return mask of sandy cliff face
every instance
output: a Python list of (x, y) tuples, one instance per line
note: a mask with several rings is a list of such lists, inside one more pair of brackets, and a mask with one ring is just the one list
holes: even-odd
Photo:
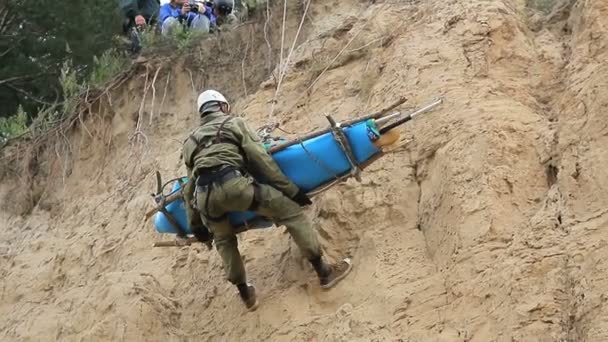
[[(608, 177), (604, 166), (608, 164), (608, 64), (608, 3), (602, 0), (570, 1), (377, 1), (373, 4), (354, 1), (313, 2), (271, 116), (269, 112), (278, 81), (266, 78), (269, 66), (263, 20), (228, 36), (235, 41), (222, 51), (229, 57), (216, 68), (192, 71), (192, 55), (172, 66), (151, 61), (102, 104), (68, 138), (69, 144), (46, 146), (39, 159), (37, 186), (34, 211), (23, 217), (15, 215), (14, 187), (19, 177), (8, 172), (0, 183), (1, 212), (0, 273), (2, 281), (0, 337), (4, 340), (345, 341), (608, 341), (608, 314), (606, 303)], [(258, 288), (261, 304), (256, 313), (245, 312), (232, 286), (225, 281), (218, 254), (200, 247), (152, 249), (151, 242), (161, 239), (142, 215), (151, 206), (155, 169), (171, 177), (185, 173), (179, 158), (180, 144), (196, 121), (192, 113), (194, 94), (206, 86), (225, 91), (236, 103), (235, 109), (257, 126), (278, 119), (286, 132), (303, 132), (325, 126), (323, 112), (342, 119), (364, 114), (406, 95), (409, 108), (442, 94), (447, 100), (441, 109), (418, 118), (404, 128), (410, 144), (366, 169), (362, 182), (349, 181), (319, 196), (310, 210), (329, 258), (352, 254), (356, 266), (348, 280), (329, 292), (319, 290), (314, 274), (282, 228), (244, 233), (239, 240), (249, 276)], [(297, 30), (303, 7), (290, 4), (288, 11), (286, 50)], [(281, 3), (272, 8), (270, 43), (275, 50), (280, 44)], [(150, 84), (161, 65), (153, 96)], [(249, 51), (244, 60), (230, 51)], [(228, 46), (214, 39), (214, 47)]]

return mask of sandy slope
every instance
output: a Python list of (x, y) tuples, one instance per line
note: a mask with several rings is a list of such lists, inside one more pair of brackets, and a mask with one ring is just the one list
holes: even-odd
[[(240, 244), (251, 280), (257, 284), (262, 305), (255, 313), (245, 313), (233, 287), (224, 280), (218, 255), (203, 248), (151, 249), (151, 243), (160, 238), (141, 217), (149, 207), (155, 169), (172, 176), (184, 173), (179, 158), (180, 142), (196, 121), (192, 114), (191, 85), (218, 87), (237, 100), (236, 110), (258, 124), (267, 123), (274, 81), (251, 85), (245, 97), (239, 65), (225, 66), (234, 74), (210, 70), (208, 76), (191, 80), (185, 63), (172, 67), (167, 101), (161, 106), (157, 97), (154, 118), (145, 117), (143, 129), (149, 141), (144, 149), (128, 142), (136, 124), (145, 76), (137, 76), (114, 96), (113, 106), (100, 110), (104, 124), (89, 119), (94, 139), (81, 129), (71, 137), (75, 163), (42, 164), (61, 171), (58, 177), (43, 180), (49, 184), (31, 215), (17, 217), (6, 194), (13, 191), (16, 177), (0, 182), (0, 195), (6, 209), (1, 212), (0, 273), (2, 280), (0, 338), (4, 341), (31, 340), (224, 341), (608, 341), (608, 310), (606, 306), (608, 239), (607, 117), (608, 95), (608, 3), (602, 0), (579, 0), (547, 6), (552, 1), (533, 1), (530, 7), (522, 1), (376, 1), (374, 5), (355, 0), (315, 2), (302, 42), (293, 53), (292, 66), (282, 85), (274, 116), (286, 130), (300, 132), (325, 125), (322, 112), (345, 118), (371, 110), (406, 95), (410, 107), (441, 94), (447, 96), (444, 107), (407, 125), (408, 147), (381, 160), (366, 171), (361, 185), (352, 180), (318, 197), (311, 211), (328, 256), (352, 255), (357, 266), (347, 281), (328, 293), (318, 289), (312, 272), (282, 228), (243, 234)], [(312, 88), (308, 86), (350, 39), (352, 43)], [(298, 26), (298, 8), (289, 8), (288, 43)], [(252, 57), (264, 64), (262, 43)], [(150, 94), (144, 112), (151, 114)]]

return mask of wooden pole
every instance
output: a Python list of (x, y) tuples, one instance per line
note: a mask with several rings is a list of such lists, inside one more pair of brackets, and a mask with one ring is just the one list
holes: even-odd
[[(367, 115), (359, 118), (353, 119), (340, 123), (340, 127), (347, 127), (360, 122), (365, 121), (369, 119), (375, 119), (381, 117), (385, 115), (390, 111), (406, 102), (408, 98), (402, 97), (389, 106), (376, 112)], [(270, 154), (277, 152), (294, 145), (298, 144), (302, 141), (317, 137), (326, 133), (331, 132), (331, 128), (329, 128), (314, 132), (313, 132), (298, 138), (279, 145), (273, 147), (268, 150)]]
[[(176, 192), (167, 196), (164, 201), (164, 206), (165, 206), (173, 202), (182, 198), (182, 194), (181, 189), (180, 191), (176, 191)], [(157, 206), (145, 213), (145, 220), (147, 220), (160, 210), (161, 209)]]

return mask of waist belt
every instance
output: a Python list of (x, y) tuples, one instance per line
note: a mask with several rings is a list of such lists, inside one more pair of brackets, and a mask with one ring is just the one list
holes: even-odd
[(203, 213), (207, 219), (214, 221), (220, 221), (226, 218), (227, 214), (222, 215), (218, 217), (212, 217), (209, 213), (209, 199), (213, 188), (209, 186), (213, 184), (222, 184), (234, 178), (242, 176), (242, 174), (236, 167), (230, 166), (221, 166), (213, 168), (197, 170), (196, 189), (197, 193), (207, 192), (206, 196), (204, 212)]
[(212, 184), (222, 184), (234, 178), (243, 176), (243, 173), (239, 171), (236, 167), (230, 166), (226, 166), (218, 168), (210, 169), (203, 169), (197, 171), (198, 176), (196, 182), (197, 190), (202, 190)]
[[(226, 166), (217, 168), (197, 171), (199, 175), (196, 182), (196, 192), (207, 192), (206, 197), (206, 201), (203, 215), (204, 215), (209, 219), (213, 221), (219, 221), (224, 219), (227, 217), (227, 213), (218, 217), (212, 217), (209, 213), (209, 200), (212, 190), (209, 186), (213, 184), (222, 184), (232, 179), (244, 176), (244, 174), (237, 168), (233, 166)], [(259, 187), (255, 181), (253, 182), (254, 189), (254, 194), (251, 205), (248, 210), (255, 210), (259, 207), (260, 191)]]

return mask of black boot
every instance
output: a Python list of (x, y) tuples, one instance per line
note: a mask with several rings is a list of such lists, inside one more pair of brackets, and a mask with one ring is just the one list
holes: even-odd
[(238, 284), (237, 287), (241, 298), (248, 310), (253, 311), (258, 308), (258, 302), (254, 285), (246, 284)]
[(320, 282), (320, 286), (325, 289), (328, 289), (334, 286), (341, 280), (345, 278), (352, 269), (352, 263), (349, 257), (342, 260), (339, 264), (333, 265), (328, 264), (323, 261), (321, 257), (317, 257), (317, 258), (309, 260), (315, 270), (319, 278)]

